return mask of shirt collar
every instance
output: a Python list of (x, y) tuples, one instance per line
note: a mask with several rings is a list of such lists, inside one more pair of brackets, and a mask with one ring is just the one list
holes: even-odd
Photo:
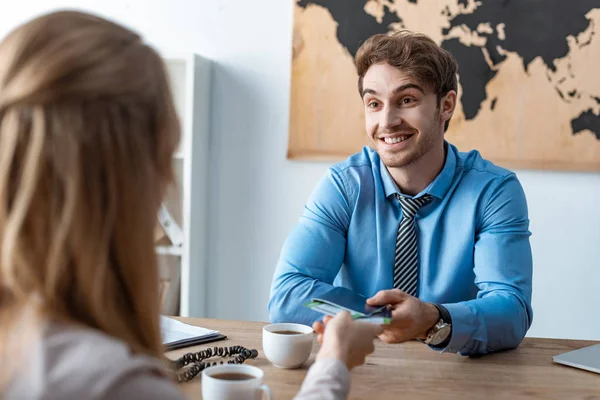
[[(436, 177), (423, 191), (414, 197), (419, 197), (425, 194), (429, 194), (440, 199), (444, 197), (448, 190), (452, 182), (456, 168), (456, 156), (454, 147), (449, 145), (447, 142), (443, 142), (446, 149), (446, 158), (444, 166), (440, 173)], [(393, 195), (402, 194), (395, 183), (383, 161), (380, 159), (380, 165), (381, 177), (383, 184), (386, 198)]]

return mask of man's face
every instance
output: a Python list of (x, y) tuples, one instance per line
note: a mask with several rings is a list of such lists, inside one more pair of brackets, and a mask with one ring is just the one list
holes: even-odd
[(384, 163), (389, 168), (397, 168), (406, 166), (414, 162), (437, 146), (443, 146), (443, 122), (448, 118), (443, 118), (435, 93), (428, 87), (424, 87), (402, 71), (386, 63), (372, 65), (368, 70), (363, 79), (363, 102), (365, 109), (366, 130), (374, 148)]

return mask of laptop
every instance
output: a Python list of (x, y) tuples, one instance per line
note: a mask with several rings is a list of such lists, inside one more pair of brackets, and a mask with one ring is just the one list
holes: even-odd
[(590, 346), (586, 347), (561, 354), (553, 357), (554, 362), (573, 367), (582, 369), (600, 374), (600, 344)]

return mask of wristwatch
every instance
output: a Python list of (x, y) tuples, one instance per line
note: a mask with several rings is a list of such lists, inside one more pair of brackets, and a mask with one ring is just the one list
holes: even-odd
[(425, 344), (430, 345), (435, 347), (444, 344), (443, 348), (447, 345), (451, 336), (452, 329), (451, 320), (450, 314), (446, 308), (440, 305), (434, 303), (440, 314), (440, 318), (436, 324), (427, 332), (426, 337), (423, 341)]

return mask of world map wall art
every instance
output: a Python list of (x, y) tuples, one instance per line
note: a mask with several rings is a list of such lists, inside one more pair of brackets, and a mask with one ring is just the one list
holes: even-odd
[(371, 35), (405, 29), (425, 33), (455, 56), (459, 64), (458, 104), (445, 137), (462, 151), (478, 149), (485, 158), (508, 168), (600, 171), (600, 0), (294, 0), (293, 54), (288, 159), (337, 161), (357, 152), (368, 143), (364, 125), (363, 106), (357, 88), (357, 78), (353, 59), (360, 45)]

